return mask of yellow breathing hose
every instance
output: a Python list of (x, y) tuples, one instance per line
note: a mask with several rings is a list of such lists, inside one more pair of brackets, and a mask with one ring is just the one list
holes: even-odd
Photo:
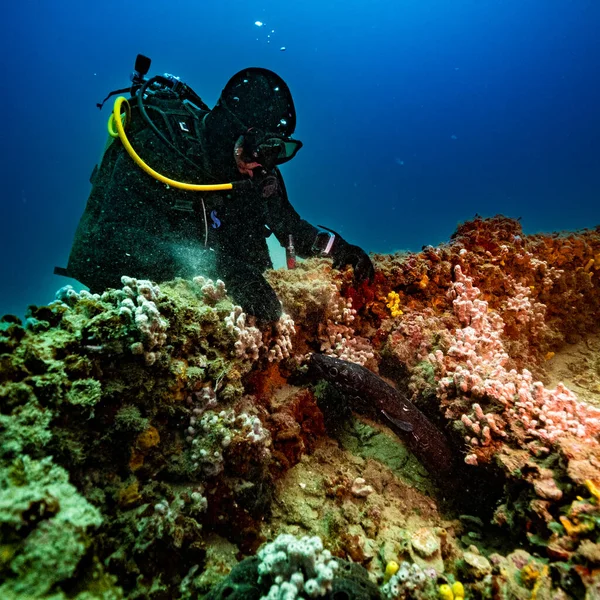
[[(181, 182), (171, 179), (159, 173), (146, 164), (135, 151), (128, 139), (125, 132), (125, 125), (127, 125), (131, 116), (131, 112), (129, 104), (125, 97), (119, 96), (115, 101), (112, 113), (108, 123), (108, 132), (111, 137), (119, 137), (122, 143), (129, 155), (140, 168), (154, 178), (169, 186), (180, 189), (191, 191), (216, 191), (229, 190), (233, 188), (233, 183), (204, 185)], [(124, 119), (122, 119), (121, 108), (125, 103), (125, 110)]]
[[(108, 122), (108, 132), (110, 137), (113, 138), (118, 138), (119, 134), (115, 127), (114, 122), (114, 114), (115, 113), (111, 112)], [(122, 114), (124, 115), (121, 115), (121, 121), (126, 120), (126, 114)], [(127, 114), (129, 114), (128, 111)]]

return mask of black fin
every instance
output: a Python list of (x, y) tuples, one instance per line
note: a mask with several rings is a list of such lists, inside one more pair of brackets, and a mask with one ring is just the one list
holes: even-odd
[(413, 431), (413, 425), (408, 422), (400, 420), (389, 415), (385, 410), (381, 410), (382, 414), (393, 424), (403, 431), (409, 433)]

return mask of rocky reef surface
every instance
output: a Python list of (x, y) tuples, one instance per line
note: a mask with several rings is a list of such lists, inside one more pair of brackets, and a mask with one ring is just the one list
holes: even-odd
[[(524, 236), (519, 222), (501, 216), (462, 223), (448, 243), (417, 252), (374, 256), (376, 280), (355, 286), (351, 271), (336, 271), (326, 259), (302, 260), (295, 269), (267, 273), (286, 311), (280, 321), (262, 330), (229, 299), (224, 284), (199, 277), (160, 284), (123, 277), (123, 288), (94, 295), (63, 288), (50, 306), (30, 306), (25, 320), (6, 314), (0, 324), (0, 597), (36, 599), (304, 598), (443, 599), (590, 599), (600, 597), (600, 402), (600, 230)], [(441, 477), (428, 462), (429, 473), (408, 436), (359, 399), (311, 376), (307, 364), (312, 353), (321, 353), (364, 366), (393, 387), (420, 410), (449, 443), (457, 469)]]

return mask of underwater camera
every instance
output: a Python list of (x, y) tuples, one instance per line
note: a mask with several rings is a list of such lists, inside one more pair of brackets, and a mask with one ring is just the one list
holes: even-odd
[(134, 85), (141, 85), (145, 81), (145, 77), (150, 69), (151, 63), (151, 59), (142, 54), (138, 54), (135, 61), (134, 70), (131, 75), (130, 78)]
[(124, 88), (112, 91), (106, 96), (102, 102), (95, 104), (101, 110), (108, 99), (114, 95), (124, 93), (129, 91), (133, 98), (138, 90), (148, 83), (146, 76), (151, 66), (151, 59), (142, 54), (138, 54), (135, 61), (134, 70), (131, 74), (130, 77), (132, 84), (130, 88)]

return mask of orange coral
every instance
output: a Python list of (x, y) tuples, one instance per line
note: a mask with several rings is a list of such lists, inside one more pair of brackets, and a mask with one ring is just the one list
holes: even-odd
[(125, 487), (120, 489), (118, 493), (118, 502), (121, 507), (126, 509), (130, 508), (136, 504), (141, 500), (141, 496), (139, 492), (139, 482), (136, 480), (132, 482), (132, 483)]
[(134, 447), (131, 452), (129, 466), (132, 471), (136, 471), (143, 466), (145, 456), (150, 449), (156, 446), (160, 443), (160, 436), (158, 430), (153, 426), (149, 426), (146, 430), (139, 434), (135, 442)]
[(160, 438), (158, 430), (154, 426), (150, 426), (138, 436), (135, 444), (138, 449), (142, 452), (146, 452), (153, 447), (157, 446), (160, 442)]

